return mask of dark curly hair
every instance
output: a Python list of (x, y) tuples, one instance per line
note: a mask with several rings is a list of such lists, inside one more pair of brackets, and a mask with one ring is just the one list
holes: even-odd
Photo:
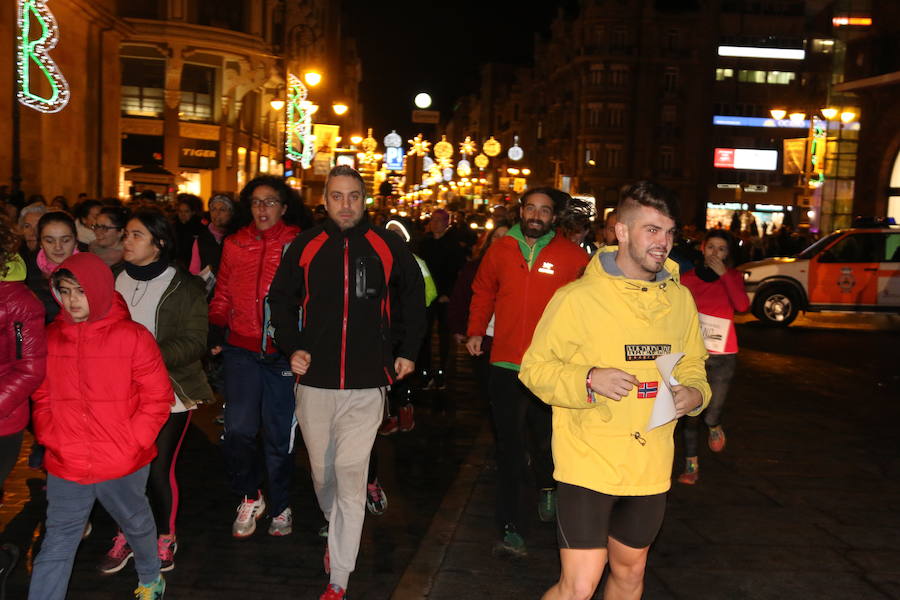
[(8, 264), (13, 259), (17, 252), (21, 243), (21, 239), (14, 229), (8, 216), (4, 213), (0, 213), (0, 278), (5, 277), (8, 271)]

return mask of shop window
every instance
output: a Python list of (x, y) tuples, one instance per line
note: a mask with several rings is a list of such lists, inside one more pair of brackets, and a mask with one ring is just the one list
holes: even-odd
[(215, 76), (216, 72), (214, 68), (195, 64), (185, 64), (182, 71), (181, 86), (181, 103), (179, 109), (179, 116), (182, 121), (200, 121), (209, 122), (213, 121), (213, 100), (215, 92)]
[(716, 68), (716, 81), (723, 81), (734, 77), (734, 70), (730, 68)]
[(164, 97), (165, 61), (160, 59), (121, 57), (121, 100), (120, 105), (123, 116), (158, 118), (162, 117), (164, 106)]
[(738, 79), (740, 82), (751, 83), (766, 83), (766, 71), (756, 70), (739, 70), (738, 75)]

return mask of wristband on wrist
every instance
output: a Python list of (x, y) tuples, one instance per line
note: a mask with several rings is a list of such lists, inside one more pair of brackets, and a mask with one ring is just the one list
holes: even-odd
[(593, 369), (593, 367), (589, 369), (586, 375), (586, 380), (585, 380), (587, 396), (586, 401), (591, 404), (596, 402), (595, 394), (592, 388), (592, 381), (591, 377)]

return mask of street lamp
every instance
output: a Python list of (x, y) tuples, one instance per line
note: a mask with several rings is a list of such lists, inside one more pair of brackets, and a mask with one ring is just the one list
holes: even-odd
[(333, 111), (336, 115), (341, 116), (345, 114), (348, 110), (348, 106), (341, 102), (335, 102), (332, 107)]
[(320, 83), (322, 79), (322, 75), (315, 71), (307, 71), (304, 75), (304, 80), (309, 86), (314, 87)]
[(364, 138), (360, 135), (355, 135), (351, 136), (350, 140), (352, 144), (357, 145), (361, 143), (363, 139)]
[(282, 110), (285, 105), (285, 101), (281, 99), (274, 99), (270, 101), (270, 105), (273, 110), (278, 111)]
[(432, 102), (431, 96), (428, 93), (422, 92), (416, 95), (414, 99), (415, 105), (420, 109), (426, 109), (430, 107)]

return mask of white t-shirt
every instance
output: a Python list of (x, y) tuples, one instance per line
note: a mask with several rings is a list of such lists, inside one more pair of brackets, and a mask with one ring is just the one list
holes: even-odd
[[(162, 297), (175, 275), (175, 269), (170, 266), (158, 276), (148, 281), (142, 281), (134, 279), (128, 275), (127, 271), (123, 270), (116, 279), (115, 288), (123, 297), (133, 320), (143, 325), (156, 337), (156, 311)], [(188, 410), (175, 394), (175, 403), (171, 408), (171, 413), (180, 413)]]

